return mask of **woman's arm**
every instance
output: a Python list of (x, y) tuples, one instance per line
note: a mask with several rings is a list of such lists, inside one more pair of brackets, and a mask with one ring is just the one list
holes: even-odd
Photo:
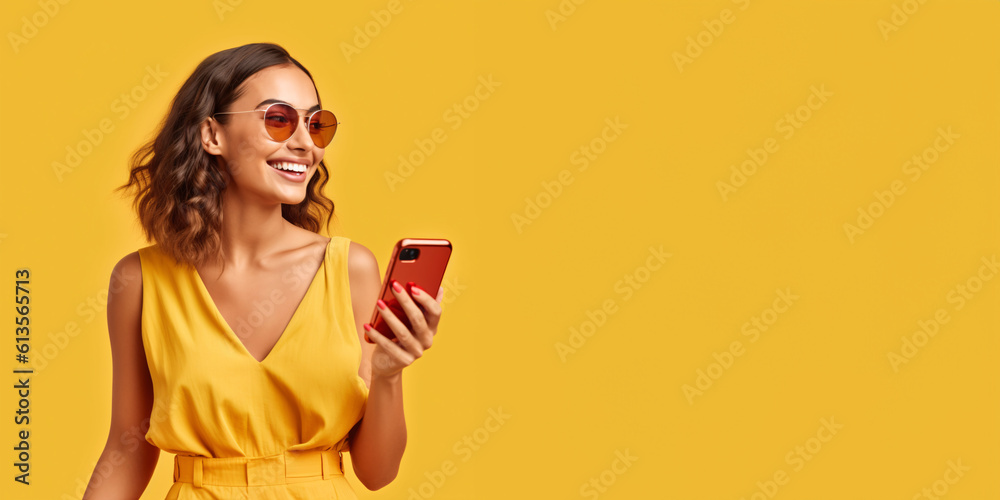
[(365, 341), (363, 328), (375, 306), (381, 286), (381, 279), (376, 258), (368, 248), (351, 241), (348, 260), (353, 310), (362, 351), (362, 358), (359, 373), (370, 390), (363, 419), (352, 429), (349, 437), (351, 462), (359, 481), (370, 490), (377, 490), (391, 483), (397, 475), (406, 443), (406, 431), (402, 399), (402, 378), (400, 373), (388, 378), (377, 377), (372, 379), (371, 360), (375, 346)]
[(108, 294), (107, 315), (113, 366), (112, 409), (110, 428), (104, 450), (98, 461), (82, 500), (134, 500), (140, 497), (148, 484), (159, 458), (160, 450), (145, 440), (145, 434), (151, 413), (153, 398), (153, 392), (141, 336), (142, 283), (140, 258), (136, 251), (119, 260), (113, 271)]

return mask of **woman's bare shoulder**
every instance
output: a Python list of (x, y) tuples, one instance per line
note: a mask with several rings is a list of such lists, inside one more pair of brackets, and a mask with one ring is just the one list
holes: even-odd
[(131, 282), (138, 281), (139, 289), (141, 289), (141, 272), (142, 268), (141, 261), (140, 252), (146, 253), (146, 248), (141, 250), (137, 250), (127, 254), (119, 260), (113, 268), (111, 277), (114, 285), (116, 280), (119, 288), (123, 285)]
[[(372, 252), (364, 245), (352, 241), (349, 246), (347, 264), (352, 299), (356, 317), (359, 321), (364, 319), (362, 314), (373, 310), (381, 287), (381, 277), (377, 260)], [(359, 328), (362, 323), (358, 323)]]
[(128, 253), (117, 262), (111, 273), (108, 292), (109, 299), (108, 308), (109, 319), (113, 320), (116, 318), (129, 320), (137, 317), (141, 308), (142, 296), (142, 268), (140, 251), (145, 252), (145, 249)]
[(378, 265), (377, 260), (372, 251), (362, 244), (352, 240), (349, 245), (348, 250), (348, 266), (352, 276), (361, 277), (367, 277), (373, 273), (378, 274)]

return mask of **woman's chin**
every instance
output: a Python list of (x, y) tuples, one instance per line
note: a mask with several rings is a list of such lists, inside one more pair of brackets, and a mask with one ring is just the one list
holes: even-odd
[(281, 196), (279, 197), (281, 204), (286, 205), (298, 205), (305, 201), (306, 197), (304, 192), (299, 195), (295, 196)]

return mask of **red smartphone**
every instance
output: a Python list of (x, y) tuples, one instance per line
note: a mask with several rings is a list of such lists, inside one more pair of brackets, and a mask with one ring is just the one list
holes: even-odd
[[(452, 251), (452, 243), (445, 239), (428, 239), (406, 238), (398, 241), (394, 247), (380, 292), (379, 297), (405, 326), (412, 331), (408, 316), (395, 298), (391, 288), (391, 283), (394, 279), (402, 285), (407, 293), (411, 293), (411, 284), (415, 285), (428, 294), (435, 297), (443, 279), (444, 273)], [(396, 341), (396, 336), (389, 326), (383, 319), (376, 305), (369, 324), (375, 329), (391, 340)], [(374, 343), (365, 332), (365, 340), (370, 343)], [(415, 301), (418, 307), (421, 305)]]

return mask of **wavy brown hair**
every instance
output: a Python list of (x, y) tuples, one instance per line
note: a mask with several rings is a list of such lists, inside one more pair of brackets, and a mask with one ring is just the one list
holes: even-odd
[[(156, 242), (162, 250), (179, 262), (198, 263), (221, 256), (222, 196), (226, 188), (226, 179), (214, 156), (202, 149), (200, 127), (206, 118), (226, 109), (246, 91), (241, 85), (247, 78), (268, 67), (292, 63), (307, 74), (316, 87), (311, 73), (279, 45), (268, 43), (254, 43), (221, 51), (211, 55), (201, 62), (180, 88), (154, 137), (135, 151), (129, 162), (129, 180), (114, 190), (133, 191), (133, 204), (147, 240)], [(325, 163), (321, 160), (315, 175), (309, 181), (306, 198), (297, 205), (282, 204), (282, 217), (295, 225), (318, 234), (324, 216), (327, 230), (334, 211), (334, 202), (323, 194), (323, 189), (330, 177)], [(218, 115), (216, 121), (226, 124), (231, 115)]]

